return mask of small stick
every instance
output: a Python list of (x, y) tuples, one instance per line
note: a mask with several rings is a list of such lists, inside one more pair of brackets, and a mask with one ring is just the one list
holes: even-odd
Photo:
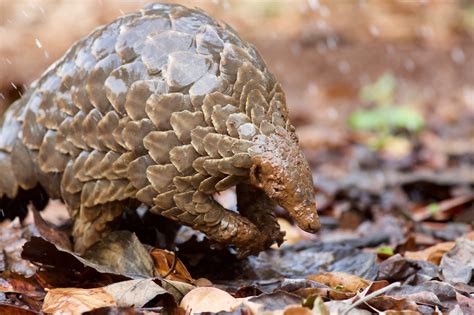
[(348, 309), (343, 312), (343, 315), (345, 315), (349, 313), (349, 311), (361, 304), (365, 302), (366, 302), (372, 298), (380, 295), (396, 287), (398, 287), (401, 285), (400, 282), (395, 282), (370, 294), (364, 297), (351, 305)]

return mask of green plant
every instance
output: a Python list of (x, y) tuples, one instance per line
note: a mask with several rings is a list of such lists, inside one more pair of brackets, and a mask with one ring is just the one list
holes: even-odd
[(356, 110), (350, 115), (348, 123), (351, 128), (355, 130), (367, 132), (374, 134), (368, 145), (377, 150), (385, 148), (390, 139), (395, 138), (398, 131), (405, 131), (409, 133), (416, 133), (423, 129), (424, 123), (423, 117), (412, 107), (396, 104), (395, 99), (395, 94), (397, 87), (397, 82), (395, 77), (389, 73), (385, 73), (374, 82), (363, 86), (360, 91), (359, 98), (364, 102), (373, 104), (374, 107), (367, 109), (360, 109)]

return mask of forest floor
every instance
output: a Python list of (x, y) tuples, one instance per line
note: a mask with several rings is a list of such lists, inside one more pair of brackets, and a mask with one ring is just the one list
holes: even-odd
[[(176, 240), (170, 243), (167, 231), (143, 222), (127, 227), (135, 233), (120, 231), (103, 240), (81, 258), (70, 250), (67, 210), (56, 200), (41, 214), (31, 211), (25, 222), (13, 221), (0, 222), (0, 314), (12, 314), (86, 312), (90, 314), (149, 314), (166, 310), (182, 314), (186, 311), (233, 314), (265, 313), (270, 314), (474, 314), (474, 21), (474, 7), (452, 1), (424, 4), (385, 4), (390, 2), (371, 2), (361, 9), (355, 6), (313, 1), (296, 3), (308, 6), (305, 11), (291, 10), (285, 1), (263, 8), (248, 19), (241, 18), (242, 12), (249, 12), (249, 4), (225, 1), (216, 5), (206, 2), (203, 7), (231, 24), (256, 46), (285, 89), (292, 122), (296, 125), (301, 146), (312, 168), (322, 229), (314, 235), (301, 231), (281, 212), (279, 222), (287, 237), (284, 245), (238, 261), (229, 249), (211, 249), (208, 242), (188, 229), (181, 230)], [(0, 46), (2, 73), (0, 83), (3, 108), (19, 94), (10, 82), (19, 87), (30, 82), (66, 48), (49, 39), (38, 51)], [(90, 22), (99, 24), (117, 17), (117, 2), (104, 1), (109, 13)], [(25, 39), (45, 38), (49, 28), (45, 27), (42, 34), (34, 30), (16, 30)], [(29, 62), (46, 51), (50, 57), (33, 70)], [(230, 192), (220, 196), (220, 203), (235, 204), (235, 196)], [(9, 27), (2, 18), (4, 37)]]

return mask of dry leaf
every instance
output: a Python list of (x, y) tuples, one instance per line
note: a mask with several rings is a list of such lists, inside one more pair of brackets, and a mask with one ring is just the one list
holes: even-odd
[(175, 256), (175, 253), (162, 249), (154, 248), (150, 254), (153, 259), (155, 267), (156, 272), (163, 277), (170, 280), (181, 281), (192, 283), (195, 281), (190, 274), (185, 266), (180, 259)]
[(42, 237), (43, 237), (54, 244), (64, 249), (68, 250), (72, 250), (72, 245), (70, 241), (68, 233), (49, 223), (44, 220), (39, 212), (33, 207), (32, 207), (31, 211), (33, 215), (34, 225), (37, 229)]
[(49, 290), (45, 298), (43, 306), (43, 311), (49, 313), (57, 312), (71, 314), (81, 313), (103, 307), (113, 306), (130, 307), (142, 307), (148, 302), (159, 295), (168, 294), (168, 292), (157, 284), (151, 279), (145, 279), (143, 280), (132, 280), (115, 283), (105, 287), (89, 289), (73, 288), (59, 288)]
[(225, 311), (229, 312), (232, 311), (242, 304), (243, 299), (237, 299), (232, 296), (228, 293), (222, 290), (212, 287), (199, 287), (189, 292), (181, 301), (180, 306), (188, 312), (191, 313), (214, 312), (220, 312)]
[(305, 307), (296, 305), (294, 306), (289, 306), (284, 309), (283, 314), (284, 315), (311, 315), (314, 313), (309, 309)]
[(117, 305), (114, 298), (103, 288), (86, 289), (74, 288), (60, 288), (56, 289), (51, 289), (46, 295), (43, 306), (42, 311), (48, 313), (78, 314), (102, 307), (112, 306)]
[(308, 279), (324, 284), (332, 288), (336, 288), (341, 291), (356, 293), (361, 289), (363, 289), (369, 286), (370, 282), (357, 276), (341, 272), (330, 272), (326, 273), (323, 273), (316, 275), (309, 276)]
[(195, 286), (184, 282), (178, 281), (168, 280), (164, 279), (160, 279), (161, 287), (163, 287), (168, 293), (172, 295), (176, 303), (179, 303), (183, 298), (186, 295), (195, 288)]
[(330, 302), (325, 302), (324, 304), (330, 314), (334, 314), (355, 315), (370, 315), (371, 313), (365, 310), (354, 308), (350, 309), (351, 305), (350, 302), (336, 301), (328, 301)]
[(428, 261), (434, 264), (439, 265), (444, 254), (449, 251), (455, 246), (455, 242), (443, 242), (432, 246), (420, 251), (409, 251), (405, 252), (404, 256), (409, 259), (418, 260), (423, 260)]
[(135, 279), (151, 278), (154, 277), (154, 270), (153, 261), (147, 250), (134, 233), (126, 231), (114, 231), (108, 235), (104, 239), (90, 247), (82, 256), (60, 247), (41, 237), (32, 237), (23, 247), (22, 258), (27, 259), (38, 264), (49, 267), (54, 267), (60, 269), (79, 270), (84, 269), (84, 266), (92, 268), (100, 273), (117, 275)]

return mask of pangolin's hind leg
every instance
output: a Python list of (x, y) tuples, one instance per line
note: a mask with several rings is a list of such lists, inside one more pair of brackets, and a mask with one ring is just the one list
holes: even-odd
[(71, 211), (72, 213), (76, 213), (74, 223), (72, 235), (74, 240), (74, 249), (76, 252), (83, 253), (88, 248), (111, 232), (118, 224), (124, 208), (123, 204), (117, 201), (99, 205), (92, 207), (86, 207), (82, 206), (78, 211)]
[(283, 241), (285, 233), (281, 231), (274, 212), (275, 204), (263, 191), (248, 184), (239, 184), (236, 188), (238, 210), (241, 215), (249, 219), (252, 223), (256, 225), (260, 232), (266, 239), (266, 248), (276, 241), (280, 245)]

